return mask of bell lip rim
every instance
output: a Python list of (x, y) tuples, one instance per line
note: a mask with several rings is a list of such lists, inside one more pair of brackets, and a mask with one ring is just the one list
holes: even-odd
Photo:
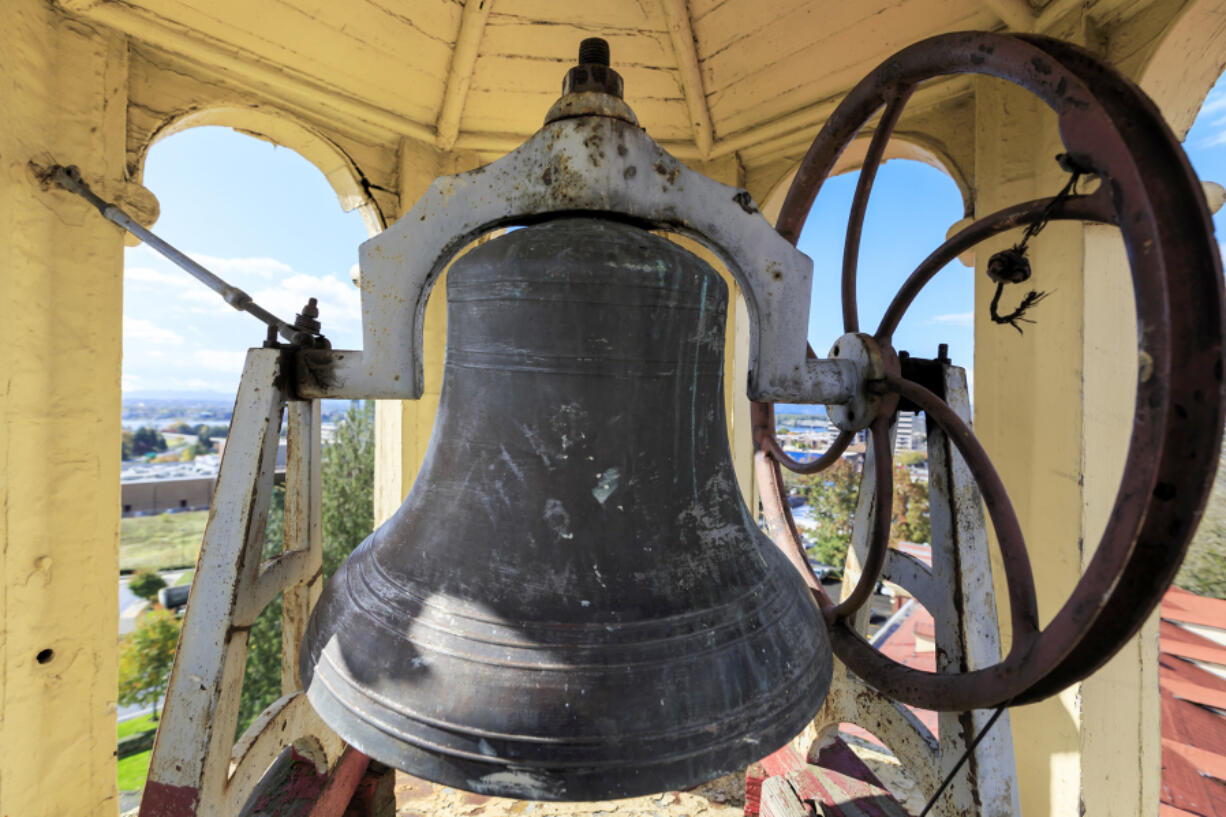
[[(356, 717), (356, 711), (344, 703), (326, 680), (313, 673), (303, 692), (317, 716), (347, 743), (375, 760), (429, 782), (487, 796), (550, 802), (577, 802), (621, 799), (689, 788), (738, 771), (785, 746), (813, 722), (828, 698), (833, 682), (833, 654), (825, 638), (826, 650), (815, 650), (815, 662), (826, 664), (817, 671), (819, 693), (808, 698), (810, 706), (793, 703), (798, 696), (788, 696), (784, 701), (793, 704), (775, 711), (800, 710), (805, 716), (785, 720), (764, 718), (753, 721), (767, 724), (757, 734), (774, 736), (764, 742), (772, 744), (783, 734), (787, 735), (773, 748), (762, 752), (756, 749), (748, 755), (732, 751), (738, 747), (763, 743), (764, 739), (745, 734), (732, 736), (713, 746), (707, 745), (681, 755), (671, 755), (654, 763), (642, 760), (608, 761), (598, 767), (591, 763), (573, 762), (567, 767), (516, 765), (492, 756), (473, 755), (462, 750), (446, 749), (431, 750), (381, 728), (368, 718)], [(553, 795), (545, 790), (528, 793), (490, 787), (470, 787), (474, 779), (460, 773), (446, 774), (462, 764), (488, 763), (492, 774), (503, 772), (520, 772), (560, 785), (566, 776), (559, 769), (614, 770), (668, 769), (693, 758), (722, 756), (737, 758), (721, 765), (711, 775), (695, 779), (671, 775), (653, 776), (649, 785), (613, 791), (584, 790)], [(347, 715), (345, 735), (325, 713)], [(410, 770), (400, 759), (414, 756), (428, 761)], [(369, 749), (381, 743), (396, 751), (385, 753)], [(794, 726), (783, 728), (781, 724), (794, 722)]]
[[(370, 726), (375, 732), (428, 751), (432, 747), (437, 753), (477, 762), (499, 762), (506, 765), (510, 762), (493, 755), (480, 755), (431, 743), (421, 738), (413, 739), (362, 714), (357, 707), (346, 702), (327, 675), (333, 674), (336, 679), (374, 706), (406, 720), (452, 733), (466, 734), (479, 738), (538, 745), (594, 746), (606, 742), (598, 736), (572, 738), (568, 740), (497, 732), (468, 727), (418, 713), (395, 708), (382, 696), (373, 695), (345, 673), (322, 650), (311, 663), (309, 678), (304, 675), (305, 690), (314, 707), (313, 689), (335, 702), (338, 709), (350, 715), (353, 720)], [(821, 627), (812, 659), (794, 673), (783, 686), (809, 687), (822, 690), (820, 697), (824, 703), (833, 679), (833, 652), (825, 629)], [(717, 725), (746, 719), (746, 713), (754, 710), (756, 701), (751, 699), (720, 719), (706, 722), (702, 725), (680, 726), (670, 730), (628, 736), (640, 742), (661, 740), (702, 733)], [(774, 712), (758, 716), (754, 720), (771, 721), (771, 716), (787, 710), (793, 696), (784, 697), (785, 705), (776, 707)], [(805, 679), (816, 678), (817, 684), (805, 684)], [(725, 742), (743, 740), (745, 736), (729, 738)], [(319, 670), (322, 666), (325, 670), (322, 678)]]

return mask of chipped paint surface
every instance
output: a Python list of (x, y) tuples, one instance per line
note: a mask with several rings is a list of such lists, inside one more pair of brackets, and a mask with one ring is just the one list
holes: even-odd
[(5, 308), (8, 339), (0, 373), (0, 616), (0, 814), (31, 816), (111, 817), (117, 812), (115, 745), (119, 483), (120, 375), (123, 235), (75, 197), (43, 188), (28, 163), (47, 167), (71, 156), (99, 194), (119, 199), (123, 186), (124, 100), (127, 93), (128, 51), (122, 37), (65, 19), (53, 5), (39, 0), (6, 1), (0, 46), (6, 68), (5, 123), (0, 129), (0, 292)]
[[(282, 415), (287, 400), (282, 353), (272, 348), (250, 351), (235, 406), (229, 440), (202, 545), (150, 765), (149, 784), (141, 807), (144, 817), (202, 817), (234, 814), (246, 801), (268, 767), (291, 744), (314, 747), (316, 757), (326, 765), (336, 761), (342, 747), (335, 735), (321, 723), (301, 692), (297, 651), (307, 616), (319, 592), (322, 551), (320, 524), (320, 424), (317, 403), (290, 400), (288, 409), (284, 553), (260, 561)], [(283, 696), (261, 713), (242, 736), (235, 736), (248, 633), (252, 622), (272, 599), (282, 592), (285, 651), (282, 662)]]

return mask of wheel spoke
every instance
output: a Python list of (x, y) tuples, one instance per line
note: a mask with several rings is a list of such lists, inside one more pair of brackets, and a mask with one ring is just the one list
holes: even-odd
[[(845, 326), (855, 329), (857, 259), (871, 186), (897, 112), (888, 109), (918, 85), (937, 77), (962, 74), (993, 76), (1027, 91), (1056, 113), (1063, 149), (1078, 167), (1090, 168), (1101, 179), (1098, 193), (1066, 199), (1046, 214), (1050, 199), (1022, 203), (986, 216), (944, 242), (911, 273), (882, 318), (875, 337), (887, 349), (902, 319), (927, 282), (960, 253), (993, 236), (1050, 217), (1116, 225), (1127, 253), (1140, 350), (1133, 433), (1109, 524), (1075, 588), (1041, 632), (1033, 574), (1018, 521), (996, 471), (968, 427), (937, 396), (893, 372), (874, 383), (890, 400), (901, 394), (943, 427), (965, 460), (982, 492), (1003, 558), (1014, 644), (1005, 659), (975, 671), (949, 673), (924, 673), (891, 661), (855, 632), (855, 618), (829, 615), (866, 599), (879, 571), (889, 514), (864, 502), (856, 543), (865, 551), (865, 574), (844, 606), (835, 606), (816, 588), (814, 593), (830, 621), (831, 645), (848, 669), (890, 697), (926, 708), (957, 710), (1040, 700), (1083, 678), (1110, 658), (1149, 616), (1175, 572), (1213, 480), (1226, 407), (1221, 399), (1224, 305), (1221, 266), (1199, 182), (1155, 105), (1140, 90), (1090, 54), (1045, 37), (963, 32), (933, 37), (900, 50), (867, 75), (833, 110), (799, 165), (775, 226), (779, 234), (794, 245), (825, 180), (864, 127), (879, 115), (882, 121), (870, 144), (845, 238), (843, 280)], [(757, 428), (761, 480), (778, 483), (789, 464), (818, 470), (818, 463), (793, 463)], [(782, 524), (775, 538), (811, 574), (795, 527)], [(786, 495), (763, 499), (787, 519)], [(878, 505), (890, 500), (887, 487)], [(874, 426), (875, 447), (882, 433)]]
[(850, 212), (844, 246), (841, 284), (844, 332), (859, 332), (856, 286), (859, 251), (864, 219), (873, 184), (886, 146), (912, 91), (912, 87), (899, 87), (887, 104), (869, 145), (859, 176)]
[(917, 266), (899, 290), (887, 309), (876, 332), (877, 338), (890, 338), (907, 310), (921, 290), (937, 273), (960, 254), (988, 238), (1015, 228), (1029, 225), (1047, 216), (1054, 220), (1076, 220), (1112, 224), (1116, 221), (1114, 209), (1104, 195), (1095, 194), (1069, 198), (1056, 207), (1052, 213), (1045, 212), (1054, 198), (1036, 199), (1005, 208), (976, 221), (948, 239)]
[(1010, 603), (1014, 652), (1028, 648), (1038, 632), (1037, 600), (1031, 567), (1020, 525), (1002, 481), (988, 456), (971, 430), (945, 402), (923, 386), (900, 377), (887, 376), (886, 386), (915, 404), (943, 429), (963, 457), (976, 480), (996, 533), (1002, 557)]
[(878, 417), (871, 426), (875, 474), (875, 497), (873, 526), (869, 536), (869, 548), (859, 578), (851, 594), (838, 604), (823, 611), (828, 622), (837, 622), (851, 615), (870, 599), (879, 579), (887, 555), (892, 508), (893, 478), (892, 471), (892, 449), (889, 432), (890, 416), (884, 415)]

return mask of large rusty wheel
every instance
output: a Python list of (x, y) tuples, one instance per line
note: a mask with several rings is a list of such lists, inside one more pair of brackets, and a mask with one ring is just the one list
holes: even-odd
[[(1024, 202), (980, 218), (935, 249), (905, 281), (873, 334), (857, 336), (880, 360), (871, 388), (880, 398), (870, 429), (874, 440), (878, 496), (890, 496), (892, 475), (888, 427), (900, 397), (922, 408), (950, 437), (976, 477), (1001, 550), (1013, 635), (1012, 649), (999, 664), (960, 674), (926, 673), (897, 664), (874, 649), (849, 625), (848, 616), (868, 599), (887, 555), (890, 502), (878, 502), (862, 576), (848, 599), (835, 605), (810, 574), (810, 584), (826, 612), (835, 652), (853, 672), (885, 694), (909, 704), (937, 710), (961, 710), (1040, 700), (1089, 675), (1104, 663), (1139, 629), (1171, 582), (1198, 521), (1217, 467), (1223, 420), (1222, 385), (1223, 307), (1222, 272), (1204, 194), (1182, 150), (1152, 102), (1133, 84), (1089, 54), (1065, 43), (1036, 36), (961, 33), (935, 37), (904, 49), (874, 70), (839, 104), (803, 160), (777, 223), (778, 232), (795, 243), (820, 187), (851, 140), (880, 111), (853, 201), (844, 250), (842, 284), (844, 332), (861, 333), (856, 305), (856, 269), (863, 215), (885, 145), (912, 91), (921, 82), (941, 75), (979, 73), (1007, 80), (1040, 97), (1057, 115), (1061, 137), (1072, 162), (1097, 176), (1099, 184), (1092, 194)], [(921, 288), (949, 261), (986, 238), (1049, 218), (1117, 225), (1129, 257), (1137, 314), (1139, 357), (1134, 423), (1120, 487), (1106, 530), (1078, 584), (1050, 623), (1040, 629), (1034, 583), (1022, 531), (1000, 478), (971, 431), (940, 398), (922, 386), (902, 378), (892, 346), (893, 331)], [(785, 457), (774, 438), (773, 406), (755, 404), (755, 438), (765, 458), (763, 502), (795, 564), (810, 572), (783, 496), (780, 465), (805, 474), (821, 470), (840, 456), (851, 436), (845, 432), (822, 459), (802, 466)]]

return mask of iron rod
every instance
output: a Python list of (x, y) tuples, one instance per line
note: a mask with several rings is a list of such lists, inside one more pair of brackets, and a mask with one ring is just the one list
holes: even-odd
[(292, 344), (302, 346), (314, 346), (314, 336), (310, 333), (302, 331), (255, 303), (249, 294), (225, 281), (141, 225), (120, 207), (97, 196), (84, 181), (76, 167), (57, 166), (51, 169), (48, 178), (62, 188), (83, 198), (98, 210), (103, 217), (140, 239), (176, 265), (220, 295), (230, 305), (237, 310), (249, 313), (265, 324), (276, 329), (279, 334)]

